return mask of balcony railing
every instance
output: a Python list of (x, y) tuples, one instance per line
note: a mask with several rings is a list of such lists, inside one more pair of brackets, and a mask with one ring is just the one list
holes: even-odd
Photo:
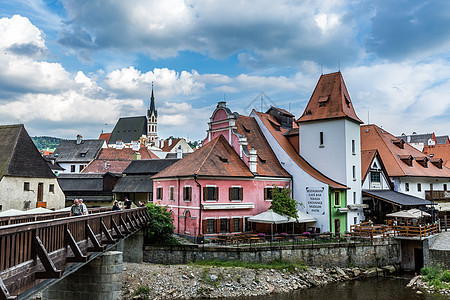
[(446, 200), (450, 201), (450, 191), (439, 191), (431, 190), (433, 191), (427, 190), (429, 191), (425, 191), (425, 199), (428, 200), (438, 201), (439, 200)]

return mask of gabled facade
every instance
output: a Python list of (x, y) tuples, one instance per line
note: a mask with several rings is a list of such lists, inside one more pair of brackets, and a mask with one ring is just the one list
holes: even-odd
[(290, 187), (291, 177), (281, 166), (265, 140), (255, 121), (251, 118), (239, 116), (229, 110), (224, 102), (220, 102), (212, 115), (207, 137), (200, 148), (178, 162), (152, 177), (154, 184), (154, 193), (156, 201), (162, 205), (168, 205), (174, 213), (174, 222), (177, 233), (193, 236), (200, 234), (213, 235), (220, 233), (241, 232), (251, 230), (251, 224), (246, 220), (250, 217), (267, 210), (270, 206), (274, 187)]
[(146, 116), (139, 116), (135, 117), (128, 117), (120, 118), (116, 124), (112, 132), (108, 141), (108, 147), (115, 148), (122, 148), (126, 147), (131, 148), (133, 142), (139, 142), (142, 144), (147, 141), (147, 131), (148, 121)]
[(38, 207), (45, 207), (51, 209), (59, 209), (64, 207), (64, 195), (56, 179), (56, 177), (43, 158), (27, 133), (23, 125), (5, 125), (0, 127), (0, 210), (6, 210), (10, 209), (25, 210)]
[(440, 136), (436, 136), (435, 133), (419, 134), (418, 134), (414, 132), (414, 133), (410, 135), (402, 134), (403, 135), (396, 137), (398, 138), (409, 144), (415, 148), (420, 151), (424, 151), (423, 150), (425, 146), (430, 146), (444, 144), (450, 144), (450, 140), (448, 135)]
[(95, 158), (101, 149), (107, 147), (105, 140), (96, 140), (92, 139), (84, 140), (81, 135), (78, 135), (76, 140), (62, 140), (58, 146), (55, 150), (53, 154), (56, 163), (58, 163), (64, 170), (59, 172), (60, 174), (67, 173), (79, 173), (85, 168), (87, 164)]
[(362, 151), (376, 149), (383, 161), (390, 178), (394, 185), (394, 190), (403, 193), (424, 199), (433, 200), (441, 200), (435, 198), (432, 194), (440, 194), (449, 189), (450, 185), (450, 169), (446, 168), (438, 157), (429, 157), (415, 148), (394, 136), (383, 129), (375, 125), (366, 125), (361, 127), (361, 143)]

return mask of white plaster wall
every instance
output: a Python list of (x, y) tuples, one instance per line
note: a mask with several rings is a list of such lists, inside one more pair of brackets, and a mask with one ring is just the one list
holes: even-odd
[[(378, 169), (381, 173), (380, 187), (377, 189), (381, 189), (385, 190), (390, 189), (389, 183), (388, 180), (389, 180), (385, 173), (384, 173), (380, 167), (380, 162), (379, 162), (377, 157), (376, 156), (374, 160), (372, 163), (371, 168), (373, 168), (373, 165), (375, 162), (378, 167)], [(369, 172), (362, 185), (362, 189), (367, 189), (365, 190), (374, 189), (372, 188), (371, 187), (371, 180), (370, 169)]]
[(182, 148), (182, 152), (185, 153), (192, 153), (193, 151), (193, 150), (184, 139), (181, 139), (177, 144), (175, 147), (174, 146), (170, 152), (175, 153), (177, 152), (178, 146), (181, 146)]
[[(81, 162), (83, 163), (78, 162), (74, 163), (59, 163), (60, 166), (66, 170), (63, 170), (59, 171), (59, 174), (66, 173), (70, 173), (74, 174), (76, 173), (80, 173), (79, 170), (79, 166), (81, 165), (88, 166), (86, 165), (90, 162), (89, 161), (85, 162)], [(75, 165), (75, 172), (71, 172), (71, 165)]]
[(313, 226), (320, 228), (321, 232), (330, 231), (330, 225), (329, 204), (328, 197), (329, 189), (328, 185), (312, 177), (297, 165), (283, 149), (265, 126), (258, 116), (252, 112), (251, 117), (254, 117), (258, 124), (267, 141), (271, 147), (280, 163), (287, 172), (290, 173), (293, 179), (292, 187), (293, 199), (297, 201), (300, 204), (298, 209), (306, 213), (306, 187), (323, 187), (326, 196), (326, 200), (324, 204), (325, 208), (325, 215), (310, 215), (317, 219), (317, 221)]
[[(24, 210), (24, 205), (25, 201), (30, 201), (30, 209), (36, 208), (38, 183), (43, 183), (43, 201), (47, 203), (47, 209), (60, 209), (65, 207), (65, 196), (58, 183), (57, 178), (36, 178), (16, 177), (4, 176), (0, 182), (0, 203), (2, 206), (2, 211), (13, 209)], [(30, 182), (30, 191), (24, 191), (24, 182)], [(54, 193), (49, 192), (49, 185), (54, 183)]]
[[(434, 191), (444, 191), (444, 184), (447, 184), (447, 190), (450, 190), (450, 178), (441, 178), (419, 177), (393, 177), (394, 185), (394, 190), (406, 194), (414, 196), (425, 199), (425, 191), (430, 191), (430, 185), (432, 182)], [(417, 186), (418, 182), (422, 184), (421, 192), (418, 191)], [(409, 183), (409, 191), (406, 191), (405, 187), (405, 183)]]

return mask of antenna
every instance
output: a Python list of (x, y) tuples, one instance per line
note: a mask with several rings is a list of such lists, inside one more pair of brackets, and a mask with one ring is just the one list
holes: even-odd
[(323, 75), (323, 66), (324, 65), (320, 64), (321, 71), (321, 75)]
[(340, 73), (340, 60), (338, 60), (338, 70)]
[(369, 111), (369, 109), (367, 113), (368, 115), (368, 125), (370, 125)]
[(224, 96), (223, 100), (226, 101), (226, 94), (224, 92)]
[(291, 110), (291, 102), (289, 102), (288, 109), (289, 107), (289, 113)]

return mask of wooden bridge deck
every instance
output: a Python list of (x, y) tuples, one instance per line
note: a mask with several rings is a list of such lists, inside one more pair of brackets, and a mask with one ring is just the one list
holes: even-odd
[[(69, 217), (60, 213), (56, 213), (51, 220), (35, 221), (25, 221), (26, 218), (14, 218), (8, 221), (10, 225), (0, 226), (0, 299), (15, 299), (21, 294), (48, 279), (61, 277), (65, 269), (74, 263), (87, 262), (90, 254), (103, 252), (108, 244), (114, 244), (119, 240), (132, 234), (144, 226), (150, 220), (145, 207), (132, 209), (117, 211), (99, 211), (86, 216)], [(50, 214), (46, 214), (46, 218), (51, 218)]]

